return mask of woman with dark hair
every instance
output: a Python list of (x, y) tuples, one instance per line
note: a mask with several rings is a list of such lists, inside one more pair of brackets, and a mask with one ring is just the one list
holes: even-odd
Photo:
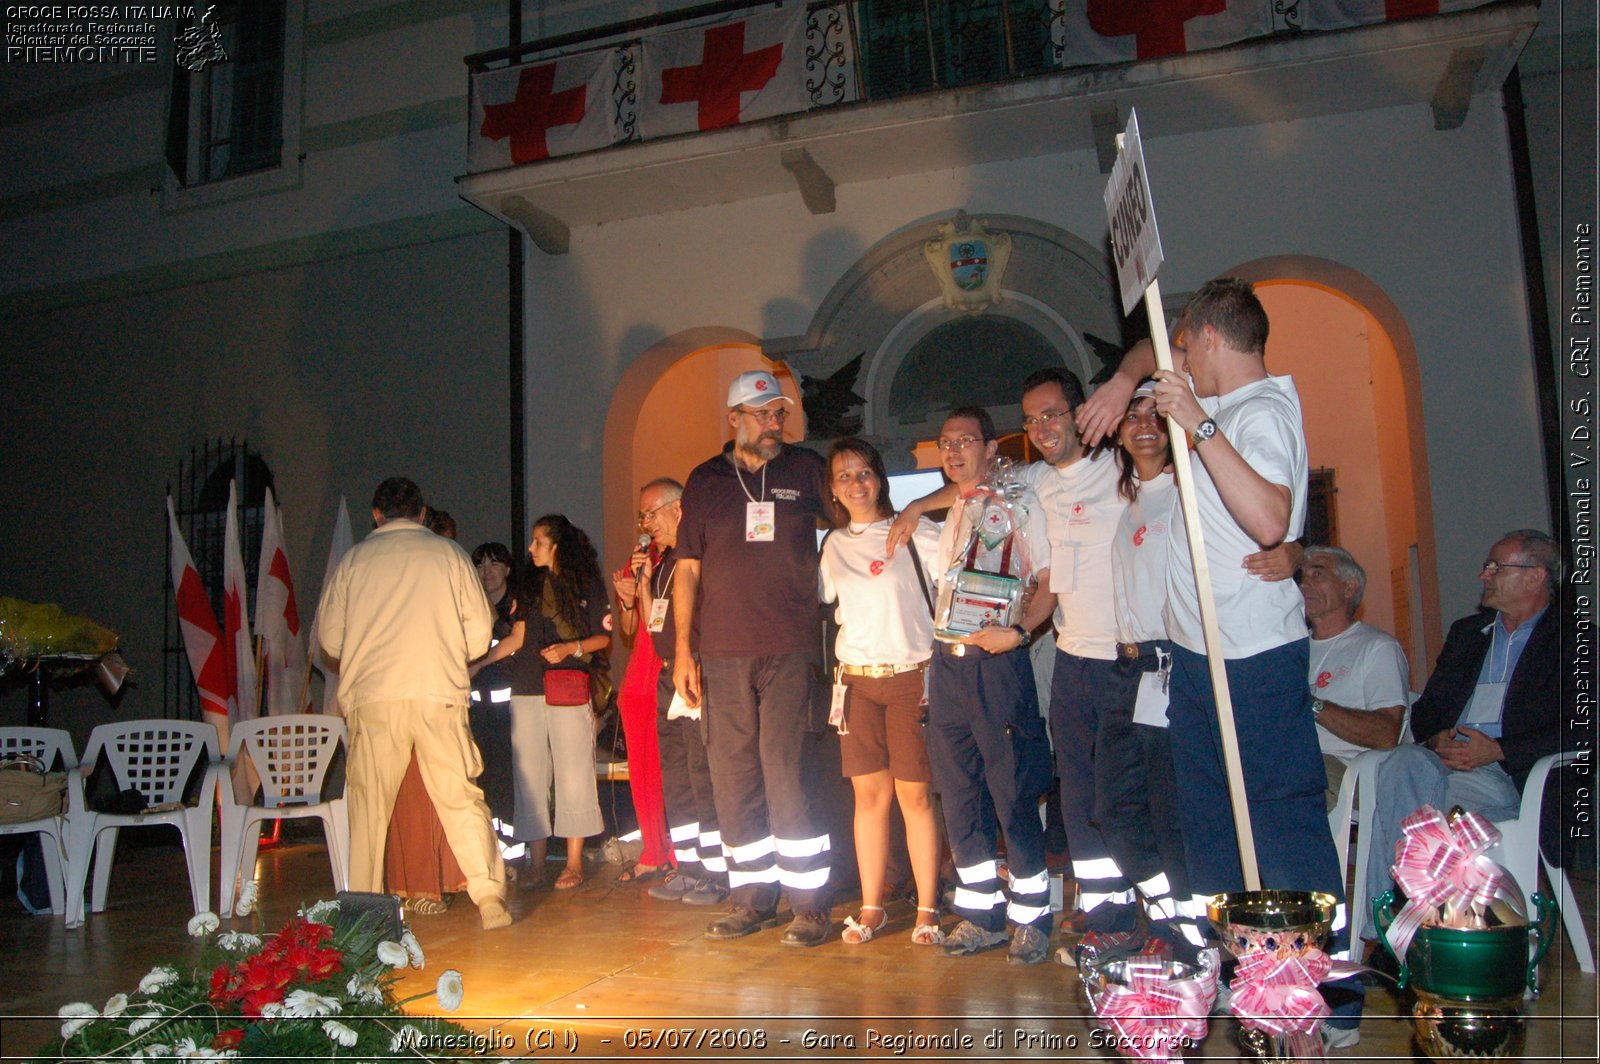
[[(508, 634), (484, 659), (485, 664), (509, 658), (512, 679), (511, 710), (512, 757), (516, 789), (514, 837), (528, 844), (530, 873), (523, 887), (537, 886), (542, 878), (551, 833), (567, 839), (566, 863), (554, 888), (572, 889), (584, 883), (583, 840), (604, 830), (594, 767), (594, 719), (589, 706), (589, 675), (596, 657), (610, 648), (612, 621), (606, 590), (590, 538), (562, 515), (551, 513), (534, 522), (529, 551), (534, 568)], [(556, 790), (553, 823), (549, 801), (552, 779)]]
[[(484, 761), (484, 769), (479, 781), (498, 831), (509, 834), (515, 816), (510, 724), (511, 676), (507, 662), (496, 661), (486, 666), (480, 663), (473, 666), (472, 702), (469, 715), (470, 725)], [(509, 548), (503, 543), (493, 541), (480, 544), (470, 554), (486, 594), (495, 611), (492, 647), (510, 634), (518, 602), (513, 579), (513, 559)]]
[(835, 442), (828, 459), (834, 527), (823, 544), (820, 565), (823, 599), (837, 602), (839, 680), (847, 689), (840, 737), (843, 772), (850, 778), (855, 798), (854, 832), (863, 899), (858, 917), (845, 919), (844, 943), (865, 944), (888, 923), (883, 894), (889, 848), (891, 801), (897, 798), (906, 824), (907, 843), (918, 899), (912, 941), (933, 946), (941, 941), (937, 910), (939, 839), (931, 798), (931, 772), (922, 736), (925, 671), (933, 649), (932, 588), (937, 577), (929, 568), (938, 558), (939, 527), (921, 519), (907, 549), (886, 560), (887, 535), (895, 513), (888, 499), (887, 476), (880, 453), (863, 439), (847, 438)]

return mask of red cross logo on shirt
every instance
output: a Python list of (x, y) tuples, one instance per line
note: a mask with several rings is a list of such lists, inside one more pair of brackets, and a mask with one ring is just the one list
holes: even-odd
[(1143, 545), (1147, 529), (1147, 526), (1141, 525), (1134, 533), (1132, 537), (1133, 544), (1137, 547)]
[(1084, 505), (1080, 502), (1074, 504), (1072, 508), (1072, 514), (1076, 517), (1081, 517), (1084, 512)]
[(498, 141), (510, 135), (512, 162), (520, 164), (549, 158), (546, 134), (550, 128), (580, 123), (586, 109), (586, 86), (581, 85), (553, 93), (556, 63), (525, 68), (520, 75), (515, 100), (505, 104), (486, 104), (480, 134), (488, 139)]
[(663, 71), (661, 104), (672, 104), (694, 101), (698, 102), (698, 129), (709, 130), (739, 124), (740, 93), (761, 89), (776, 75), (783, 52), (782, 44), (775, 44), (750, 53), (744, 51), (745, 23), (741, 21), (705, 31), (701, 65), (672, 68)]
[(1088, 0), (1086, 16), (1094, 31), (1104, 37), (1111, 37), (1131, 35), (1135, 36), (1137, 58), (1146, 59), (1186, 53), (1185, 23), (1198, 16), (1223, 13), (1228, 0), (1094, 0)]
[(1326, 671), (1321, 671), (1318, 676), (1315, 684), (1318, 689), (1326, 688), (1333, 679), (1333, 673)]
[(874, 559), (869, 566), (869, 570), (873, 576), (877, 576), (881, 574), (884, 568), (884, 561), (881, 559)]

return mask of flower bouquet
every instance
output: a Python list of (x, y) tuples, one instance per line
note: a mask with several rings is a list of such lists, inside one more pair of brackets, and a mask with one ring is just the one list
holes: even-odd
[[(267, 937), (238, 931), (218, 932), (219, 920), (213, 913), (198, 914), (189, 922), (189, 934), (203, 942), (197, 962), (154, 967), (131, 993), (116, 993), (101, 1009), (80, 1001), (60, 1008), (61, 1036), (35, 1058), (41, 1060), (104, 1058), (146, 1060), (162, 1057), (215, 1060), (239, 1057), (323, 1058), (404, 1056), (430, 1060), (461, 1059), (451, 1048), (470, 1045), (475, 1035), (458, 1024), (437, 1018), (408, 1016), (401, 1006), (433, 993), (447, 1012), (458, 1008), (464, 991), (459, 971), (444, 971), (434, 991), (396, 1001), (396, 970), (424, 966), (423, 950), (408, 930), (398, 942), (384, 939), (374, 919), (364, 918), (349, 926), (334, 926), (339, 902), (323, 901), (303, 910), (276, 934)], [(242, 913), (253, 907), (253, 891), (247, 890)]]

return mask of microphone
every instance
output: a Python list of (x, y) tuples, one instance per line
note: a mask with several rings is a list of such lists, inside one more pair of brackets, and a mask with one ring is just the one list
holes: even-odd
[[(652, 536), (647, 533), (641, 533), (637, 540), (637, 550), (642, 551), (647, 550), (652, 541)], [(634, 573), (635, 579), (638, 579), (642, 573), (642, 564), (636, 568)]]

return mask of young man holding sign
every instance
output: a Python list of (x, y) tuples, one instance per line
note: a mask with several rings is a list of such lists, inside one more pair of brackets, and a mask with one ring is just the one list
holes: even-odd
[[(1308, 636), (1301, 597), (1294, 583), (1265, 581), (1246, 571), (1245, 557), (1300, 535), (1304, 523), (1309, 463), (1298, 396), (1290, 378), (1269, 376), (1263, 363), (1268, 317), (1248, 282), (1228, 277), (1202, 285), (1184, 309), (1176, 351), (1187, 372), (1157, 371), (1156, 407), (1187, 433), (1196, 458), (1193, 478), (1229, 683), (1262, 888), (1327, 892), (1339, 899), (1331, 953), (1345, 950), (1348, 940), (1342, 875), (1328, 829), (1322, 797), (1325, 779), (1307, 688)], [(1245, 887), (1219, 738), (1217, 711), (1208, 669), (1195, 572), (1187, 536), (1174, 530), (1168, 584), (1168, 631), (1175, 645), (1169, 717), (1190, 877), (1196, 899)], [(1336, 992), (1327, 996), (1336, 1009), (1330, 1045), (1354, 1045), (1361, 998)]]

